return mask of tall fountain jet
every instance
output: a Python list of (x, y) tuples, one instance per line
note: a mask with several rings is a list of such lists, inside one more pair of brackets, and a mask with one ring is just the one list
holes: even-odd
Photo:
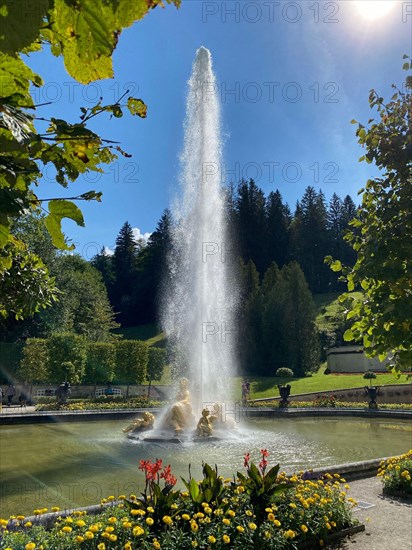
[(175, 200), (172, 210), (175, 223), (172, 235), (172, 251), (169, 258), (168, 276), (164, 286), (162, 314), (162, 325), (169, 338), (173, 353), (173, 370), (177, 376), (186, 376), (189, 381), (194, 411), (198, 414), (201, 409), (216, 402), (226, 405), (230, 399), (230, 379), (235, 373), (235, 354), (236, 326), (234, 317), (237, 295), (237, 285), (233, 274), (234, 260), (232, 246), (228, 241), (228, 233), (226, 225), (225, 194), (221, 176), (222, 156), (220, 109), (217, 86), (209, 50), (201, 46), (197, 52), (188, 86), (186, 118), (184, 125), (184, 146), (181, 158), (181, 185), (180, 196)]

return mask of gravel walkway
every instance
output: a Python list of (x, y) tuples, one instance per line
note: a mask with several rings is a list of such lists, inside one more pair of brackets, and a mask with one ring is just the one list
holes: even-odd
[(349, 495), (356, 500), (375, 505), (376, 506), (366, 509), (359, 509), (353, 513), (365, 526), (366, 530), (351, 537), (338, 544), (335, 548), (345, 550), (412, 550), (412, 501), (406, 502), (393, 498), (382, 496), (382, 484), (379, 478), (371, 477), (364, 479), (349, 482), (350, 488)]

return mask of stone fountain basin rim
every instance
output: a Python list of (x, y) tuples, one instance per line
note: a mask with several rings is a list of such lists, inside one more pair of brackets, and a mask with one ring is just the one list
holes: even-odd
[[(157, 408), (143, 408), (137, 409), (76, 411), (41, 411), (34, 413), (6, 414), (0, 414), (0, 425), (21, 424), (50, 423), (58, 421), (92, 421), (105, 420), (130, 419), (137, 415), (147, 411), (157, 414), (163, 411), (163, 409)], [(359, 409), (319, 408), (305, 408), (281, 409), (265, 407), (254, 408), (248, 407), (238, 409), (245, 419), (259, 417), (285, 417), (332, 416), (408, 419), (412, 419), (412, 411), (407, 410)]]

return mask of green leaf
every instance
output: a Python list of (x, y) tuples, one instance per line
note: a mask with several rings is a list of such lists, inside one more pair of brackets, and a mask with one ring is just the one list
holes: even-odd
[(84, 219), (81, 210), (73, 202), (65, 200), (52, 200), (49, 205), (49, 213), (44, 222), (52, 238), (53, 245), (62, 250), (74, 250), (74, 245), (67, 246), (64, 235), (61, 226), (61, 222), (63, 218), (68, 218), (73, 220), (80, 226), (84, 226)]
[(407, 61), (406, 63), (404, 63), (402, 68), (404, 69), (402, 70), (409, 70), (410, 66), (410, 65)]
[(354, 336), (352, 331), (351, 329), (347, 329), (344, 334), (343, 337), (344, 341), (348, 341), (346, 342), (352, 341), (354, 340)]
[(0, 12), (0, 26), (1, 30), (0, 39), (0, 49), (4, 52), (12, 55), (22, 50), (33, 43), (39, 35), (41, 25), (49, 6), (49, 0), (4, 0)]
[(338, 272), (342, 270), (342, 266), (341, 261), (337, 260), (336, 260), (332, 262), (330, 266), (331, 270), (335, 272)]
[(127, 105), (129, 110), (132, 115), (136, 115), (142, 118), (146, 118), (147, 114), (147, 107), (144, 102), (140, 99), (129, 97), (128, 100)]
[(195, 479), (192, 478), (189, 483), (189, 493), (193, 501), (196, 501), (199, 495), (199, 488), (198, 484)]

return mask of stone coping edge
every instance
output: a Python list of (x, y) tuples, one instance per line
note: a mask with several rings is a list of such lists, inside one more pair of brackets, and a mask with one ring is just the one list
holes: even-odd
[[(380, 465), (381, 461), (385, 461), (393, 457), (384, 457), (382, 458), (343, 464), (327, 467), (317, 468), (308, 470), (311, 479), (317, 479), (328, 473), (332, 475), (338, 473), (347, 480), (360, 479), (375, 476)], [(63, 518), (73, 514), (75, 511), (84, 511), (91, 515), (97, 514), (111, 507), (115, 507), (122, 502), (116, 500), (106, 503), (77, 508), (71, 508), (44, 514), (37, 516), (29, 516), (25, 517), (24, 522), (30, 521), (33, 525), (41, 525), (47, 528), (52, 526), (59, 517)], [(10, 531), (17, 530), (18, 526), (15, 520), (10, 520), (7, 527)], [(354, 532), (365, 530), (363, 524), (349, 528), (349, 531), (356, 529)], [(349, 535), (352, 533), (346, 533), (347, 529), (343, 531), (335, 534), (338, 539)]]
[[(294, 408), (282, 409), (259, 407), (260, 408), (247, 407), (243, 407), (235, 410), (236, 418), (245, 419), (259, 417), (321, 417), (328, 416), (332, 417), (336, 416), (378, 418), (412, 419), (412, 410), (403, 410), (371, 409), (367, 408), (363, 409), (337, 408)], [(164, 410), (160, 408), (140, 408), (138, 409), (98, 410), (80, 411), (40, 411), (32, 413), (8, 414), (0, 415), (0, 425), (43, 423), (86, 421), (128, 419), (138, 414), (148, 411), (156, 414)]]

